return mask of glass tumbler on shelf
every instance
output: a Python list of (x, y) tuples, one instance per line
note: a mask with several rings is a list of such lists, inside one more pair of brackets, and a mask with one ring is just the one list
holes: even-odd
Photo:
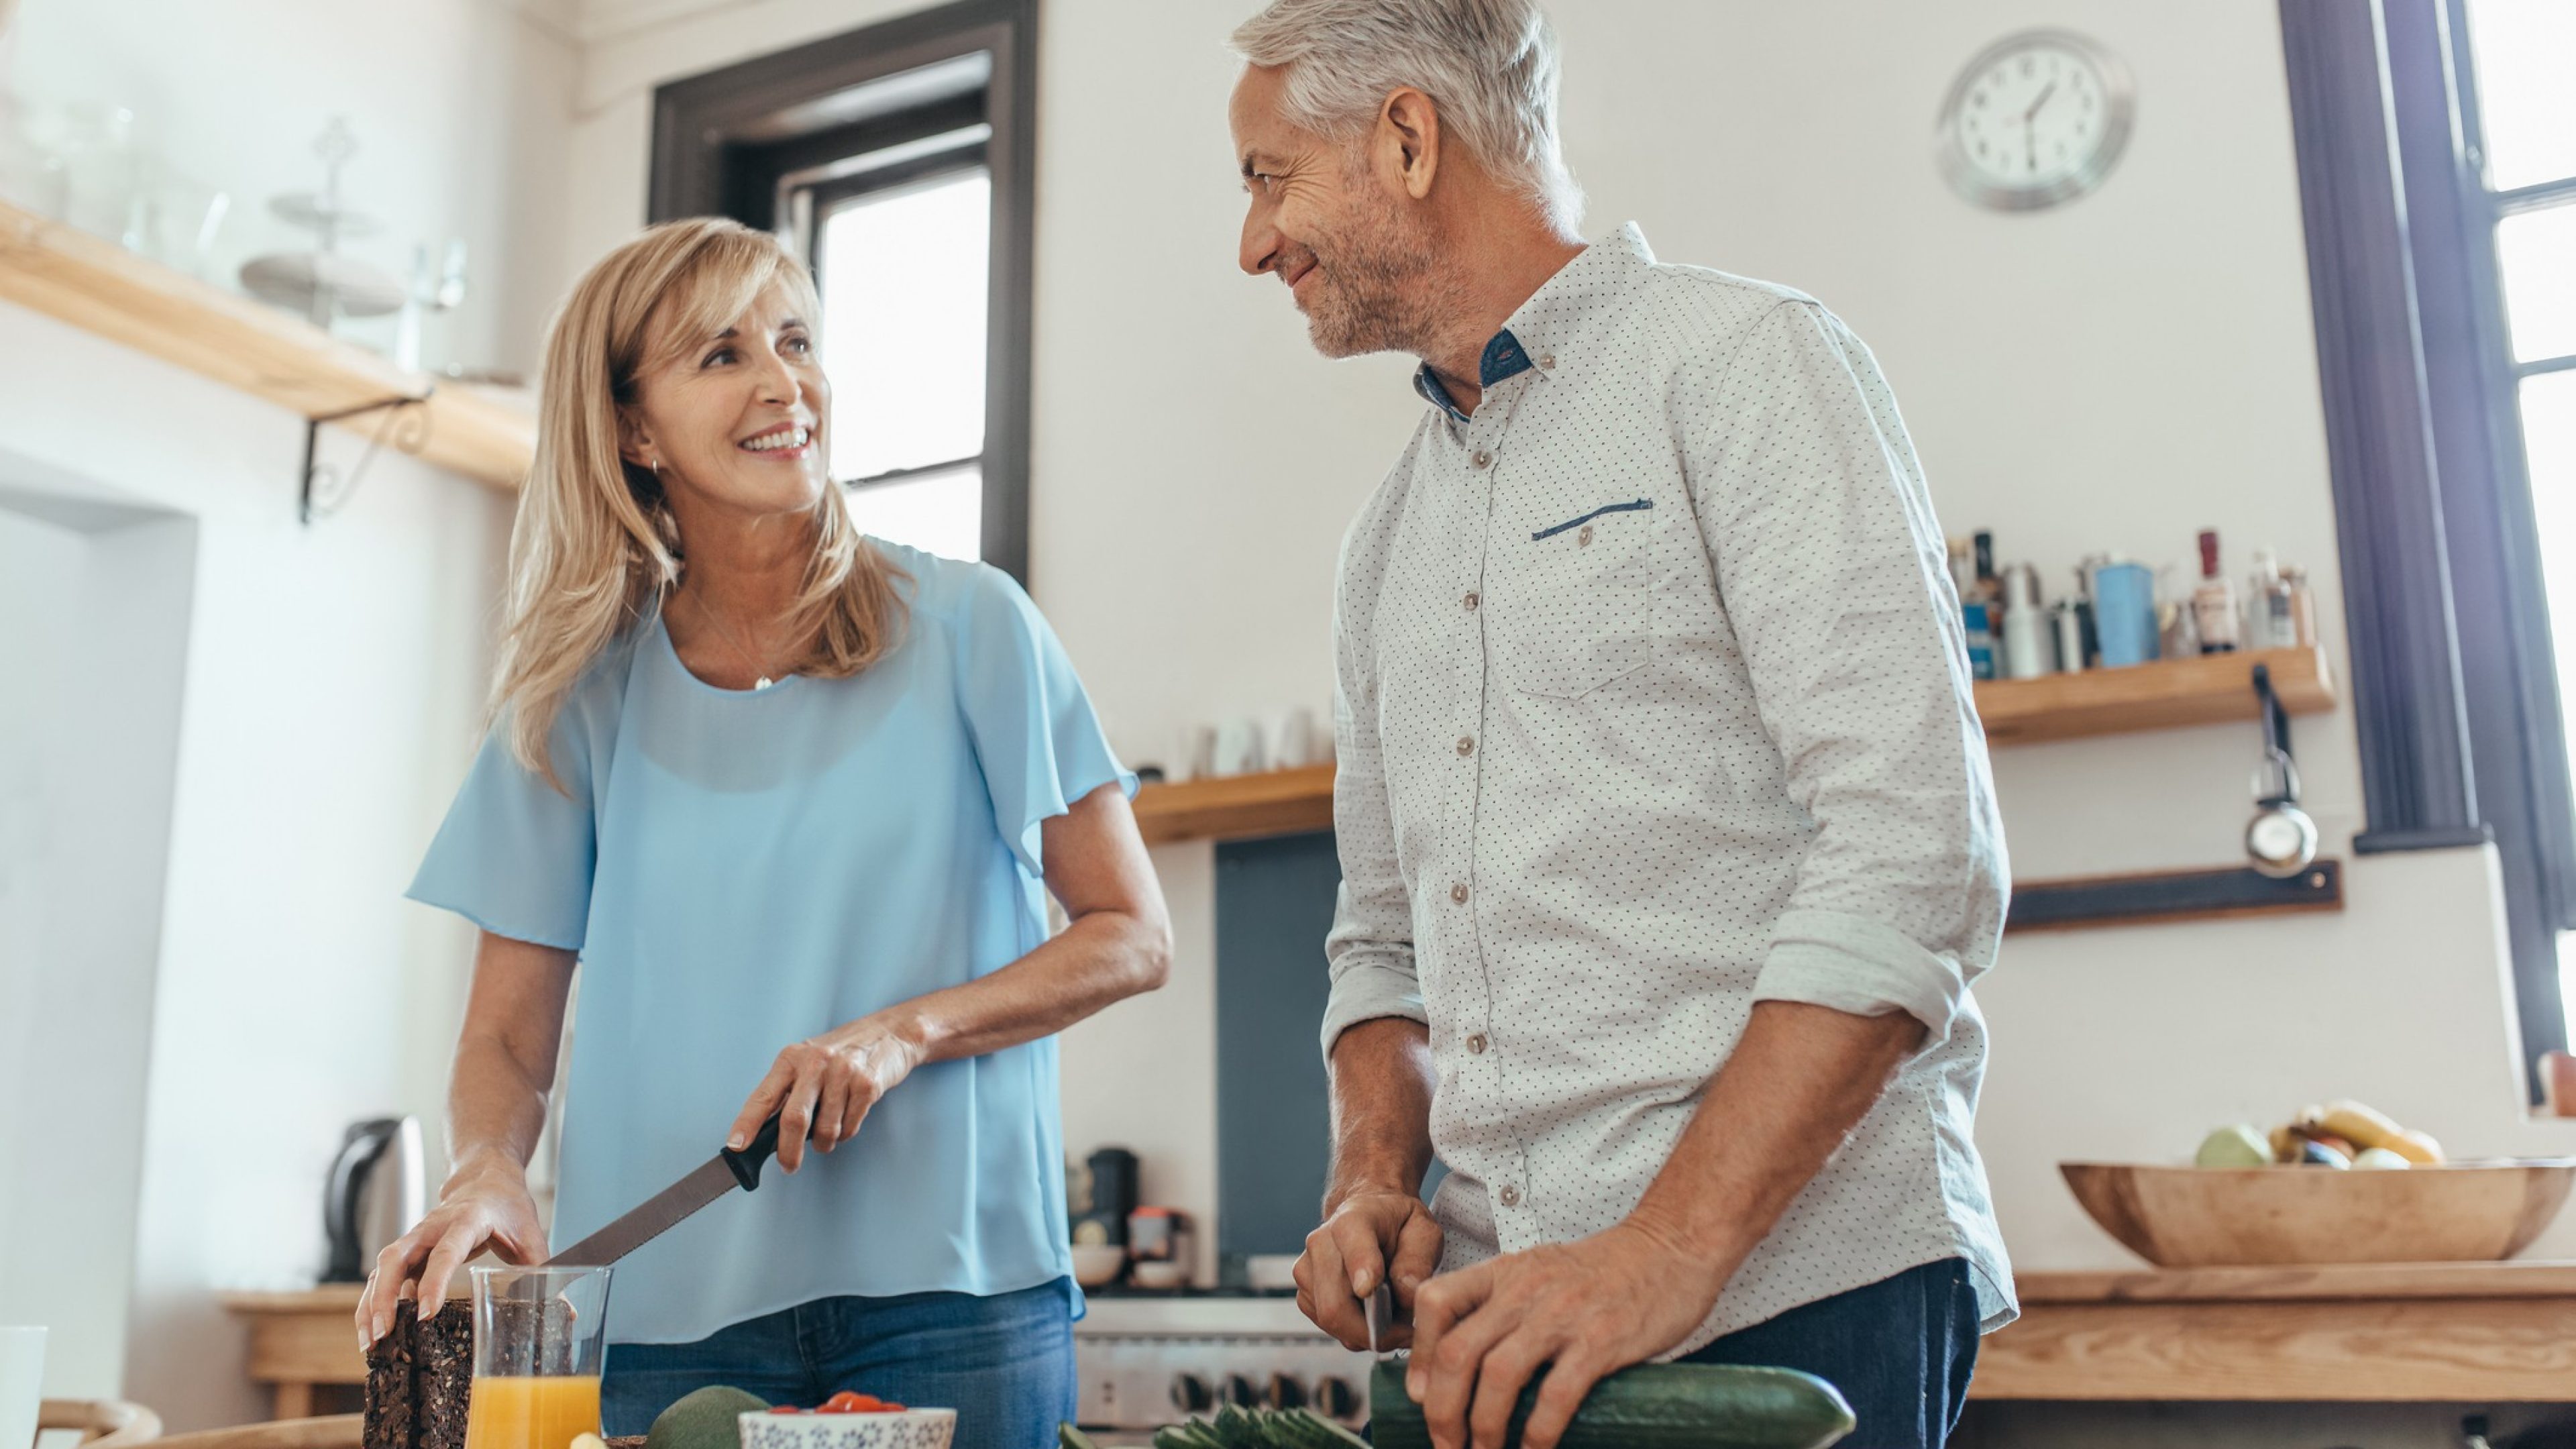
[(474, 1364), (465, 1449), (569, 1449), (576, 1435), (601, 1433), (600, 1379), (606, 1343), (604, 1334), (611, 1270), (605, 1267), (570, 1268), (477, 1267), (472, 1269), (475, 1322)]

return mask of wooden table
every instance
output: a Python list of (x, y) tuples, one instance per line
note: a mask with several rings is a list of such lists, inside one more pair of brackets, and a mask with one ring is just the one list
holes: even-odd
[(2017, 1281), (2024, 1317), (1983, 1342), (1970, 1397), (1999, 1400), (2576, 1402), (2576, 1262), (2530, 1262), (2025, 1273)]
[(362, 1285), (344, 1284), (293, 1292), (225, 1294), (221, 1301), (226, 1309), (249, 1326), (249, 1377), (273, 1389), (275, 1418), (302, 1419), (313, 1415), (316, 1385), (363, 1386), (367, 1370), (357, 1343), (353, 1320)]

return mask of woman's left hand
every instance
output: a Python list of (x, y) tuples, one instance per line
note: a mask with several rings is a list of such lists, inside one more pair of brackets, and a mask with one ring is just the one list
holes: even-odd
[(884, 1018), (871, 1016), (785, 1048), (746, 1102), (727, 1142), (734, 1151), (747, 1145), (773, 1111), (781, 1116), (777, 1160), (789, 1174), (801, 1168), (808, 1143), (826, 1153), (856, 1136), (869, 1110), (918, 1066), (925, 1051), (915, 1038)]

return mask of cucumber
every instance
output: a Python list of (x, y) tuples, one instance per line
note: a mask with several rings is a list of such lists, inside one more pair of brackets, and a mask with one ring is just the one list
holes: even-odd
[[(1852, 1431), (1856, 1420), (1838, 1391), (1819, 1377), (1788, 1369), (1706, 1365), (1639, 1365), (1597, 1382), (1560, 1441), (1562, 1449), (1823, 1449)], [(1376, 1449), (1431, 1449), (1424, 1413), (1405, 1392), (1403, 1361), (1380, 1362), (1372, 1376), (1370, 1439)], [(1535, 1380), (1524, 1391), (1513, 1414), (1503, 1449), (1516, 1449), (1539, 1388)]]

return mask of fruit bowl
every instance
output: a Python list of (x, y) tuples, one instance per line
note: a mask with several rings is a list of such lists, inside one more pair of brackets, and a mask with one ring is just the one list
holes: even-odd
[(2524, 1249), (2555, 1218), (2576, 1182), (2576, 1159), (2429, 1165), (2404, 1171), (2348, 1171), (2296, 1166), (2213, 1168), (2061, 1162), (2059, 1169), (2079, 1202), (2098, 1225), (2152, 1264), (2164, 1267), (2503, 1260)]

